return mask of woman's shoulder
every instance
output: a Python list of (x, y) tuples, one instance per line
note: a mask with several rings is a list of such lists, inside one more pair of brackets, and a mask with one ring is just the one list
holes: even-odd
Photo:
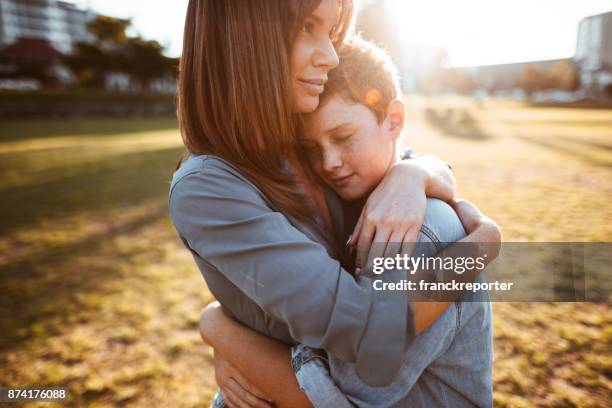
[(176, 224), (183, 224), (193, 223), (192, 217), (204, 218), (209, 217), (211, 221), (222, 218), (233, 219), (256, 212), (259, 214), (272, 211), (269, 201), (262, 192), (233, 165), (219, 157), (211, 155), (190, 155), (175, 172), (170, 187), (168, 202), (169, 212)]
[(172, 197), (176, 190), (190, 189), (194, 187), (201, 191), (221, 185), (225, 187), (228, 192), (236, 190), (238, 194), (244, 189), (259, 191), (251, 181), (236, 167), (226, 160), (214, 155), (198, 155), (190, 154), (181, 164), (179, 168), (174, 172), (170, 186), (170, 197)]
[(238, 178), (245, 178), (241, 173), (234, 165), (218, 156), (205, 154), (200, 155), (190, 154), (181, 164), (179, 168), (174, 172), (171, 185), (174, 185), (178, 183), (186, 177), (193, 174), (211, 175), (215, 175), (215, 173), (228, 173), (233, 175)]

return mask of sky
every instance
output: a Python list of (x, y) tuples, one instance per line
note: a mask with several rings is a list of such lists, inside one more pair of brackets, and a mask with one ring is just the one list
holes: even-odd
[[(398, 25), (401, 37), (406, 39), (407, 48), (412, 44), (441, 46), (447, 50), (450, 65), (459, 66), (480, 65), (541, 60), (571, 57), (575, 51), (578, 23), (584, 17), (612, 10), (612, 0), (388, 0), (388, 7), (391, 11), (390, 24)], [(158, 40), (166, 48), (168, 56), (180, 56), (184, 18), (188, 0), (73, 0), (79, 7), (88, 7), (99, 13), (124, 18), (132, 18), (133, 25), (132, 34), (139, 33), (145, 38)]]

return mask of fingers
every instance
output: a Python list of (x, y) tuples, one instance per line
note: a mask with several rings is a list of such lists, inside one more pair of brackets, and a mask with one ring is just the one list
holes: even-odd
[(365, 261), (371, 246), (376, 230), (376, 224), (371, 218), (365, 217), (360, 230), (360, 235), (357, 237), (353, 237), (353, 242), (358, 237), (357, 247), (356, 266), (364, 268), (367, 265)]
[(364, 211), (362, 211), (355, 227), (352, 234), (351, 235), (347, 244), (348, 245), (354, 246), (360, 236), (364, 218)]
[(223, 396), (230, 407), (235, 407), (239, 408), (246, 407), (269, 408), (274, 404), (256, 387), (245, 378), (233, 367), (216, 352), (214, 356), (215, 374), (216, 380), (222, 391)]
[(363, 266), (369, 267), (373, 262), (374, 258), (379, 258), (384, 256), (385, 250), (388, 245), (389, 241), (392, 231), (388, 229), (383, 227), (376, 230), (373, 241), (370, 244), (370, 248), (367, 255), (367, 261)]
[(257, 397), (246, 390), (233, 378), (231, 377), (224, 388), (229, 391), (233, 400), (238, 403), (240, 407), (271, 408), (272, 404), (264, 400)]
[(238, 383), (238, 385), (249, 393), (258, 398), (265, 401), (272, 403), (274, 402), (268, 397), (260, 390), (253, 384), (249, 381), (236, 370), (235, 369), (232, 376), (234, 380)]
[(230, 408), (248, 408), (248, 405), (240, 400), (236, 394), (231, 390), (227, 387), (222, 387), (221, 390), (222, 395), (225, 402), (228, 406)]
[(402, 242), (401, 253), (409, 256), (413, 256), (414, 247), (416, 243), (419, 230), (421, 230), (413, 226), (407, 230), (403, 238)]
[[(394, 257), (399, 254), (402, 246), (402, 242), (406, 231), (400, 230), (393, 230), (391, 233), (383, 253), (382, 256), (386, 258), (389, 257)], [(375, 236), (375, 247), (381, 246), (380, 242)]]

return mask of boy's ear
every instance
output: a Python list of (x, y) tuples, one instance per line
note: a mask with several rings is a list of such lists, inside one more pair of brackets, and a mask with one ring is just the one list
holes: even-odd
[(404, 127), (405, 117), (405, 107), (403, 102), (398, 99), (394, 99), (389, 103), (386, 114), (385, 123), (388, 131), (391, 132), (394, 137), (399, 137)]

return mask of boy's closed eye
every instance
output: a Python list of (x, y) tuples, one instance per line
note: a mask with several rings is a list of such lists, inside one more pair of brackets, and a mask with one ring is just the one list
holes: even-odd
[(353, 133), (347, 133), (345, 134), (344, 134), (334, 137), (334, 141), (338, 142), (342, 142), (347, 141), (353, 136)]

